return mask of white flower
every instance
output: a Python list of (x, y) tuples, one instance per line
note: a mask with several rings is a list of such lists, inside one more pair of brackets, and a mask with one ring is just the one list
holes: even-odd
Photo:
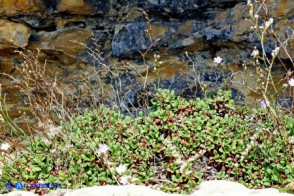
[(44, 124), (43, 123), (39, 121), (37, 124), (37, 125), (39, 128), (43, 128), (44, 126)]
[(110, 171), (113, 172), (114, 172), (115, 168), (111, 167), (109, 167)]
[(242, 155), (241, 156), (240, 161), (242, 162), (243, 161), (245, 157)]
[(154, 58), (156, 59), (160, 58), (160, 55), (158, 54), (154, 54)]
[(187, 162), (183, 162), (181, 167), (180, 168), (180, 173), (184, 174), (182, 173), (184, 173), (186, 168), (188, 164)]
[(264, 100), (262, 101), (261, 102), (261, 107), (265, 108), (270, 105), (269, 101), (265, 100)]
[(191, 157), (186, 161), (190, 162), (194, 161), (195, 158), (193, 157)]
[(280, 48), (281, 47), (276, 47), (272, 52), (272, 54), (271, 52), (272, 57), (276, 57), (278, 55)]
[[(285, 83), (284, 82), (283, 87), (287, 87), (288, 85), (289, 84)], [(294, 85), (294, 81), (293, 79), (293, 83)]]
[(250, 0), (249, 2), (248, 0), (247, 4), (249, 8), (249, 15), (250, 17), (254, 17), (253, 14), (253, 5)]
[(294, 136), (290, 136), (292, 137), (289, 137), (289, 142), (290, 144), (294, 144)]
[(5, 143), (1, 145), (1, 150), (5, 151), (9, 149), (10, 148), (10, 144), (6, 143)]
[(271, 25), (273, 24), (273, 18), (270, 18), (269, 20), (265, 22), (265, 30)]
[(5, 122), (4, 117), (3, 118), (2, 114), (0, 114), (0, 122)]
[(65, 146), (64, 149), (64, 150), (68, 150), (73, 147), (75, 147), (71, 144), (69, 144)]
[(56, 149), (50, 149), (50, 153), (54, 154), (56, 151)]
[(214, 59), (214, 63), (220, 64), (222, 62), (222, 58), (218, 56), (219, 57), (215, 57)]
[(114, 164), (113, 162), (107, 161), (104, 163), (108, 166), (110, 166)]
[(255, 59), (259, 54), (259, 51), (255, 48), (251, 54), (251, 57), (252, 55)]
[(120, 178), (120, 183), (124, 185), (128, 184), (131, 178), (130, 176), (123, 176), (121, 177)]
[(107, 145), (105, 144), (99, 144), (99, 148), (98, 151), (95, 152), (98, 154), (99, 157), (102, 153), (103, 154), (107, 153), (107, 152), (109, 149)]
[(294, 78), (291, 78), (289, 81), (289, 85), (292, 86), (294, 86)]
[[(249, 14), (252, 18), (253, 14), (253, 9), (250, 9), (249, 12)], [(250, 7), (251, 7), (251, 6), (250, 5)]]
[(267, 107), (266, 103), (263, 101), (261, 101), (261, 107), (263, 108)]
[(42, 141), (47, 145), (49, 145), (51, 142), (46, 138), (42, 138)]
[(121, 174), (125, 172), (126, 170), (126, 166), (124, 165), (120, 165), (117, 167), (116, 168), (117, 173)]
[(54, 125), (50, 124), (49, 129), (49, 134), (52, 136), (54, 136), (58, 134), (60, 130), (60, 127), (55, 127)]

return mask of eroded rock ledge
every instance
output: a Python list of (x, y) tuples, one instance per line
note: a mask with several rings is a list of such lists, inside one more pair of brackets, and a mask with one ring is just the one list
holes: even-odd
[[(98, 196), (96, 195), (103, 196), (185, 196), (180, 194), (171, 194), (165, 193), (161, 191), (155, 190), (148, 187), (135, 185), (117, 186), (109, 186), (103, 186), (91, 187), (74, 190), (67, 190), (63, 189), (50, 192), (45, 196)], [(219, 180), (209, 181), (204, 182), (192, 193), (188, 196), (236, 196), (234, 195), (243, 196), (291, 196), (291, 194), (285, 193), (281, 193), (276, 189), (271, 188), (265, 189), (248, 189), (244, 186), (238, 183), (229, 181)], [(30, 192), (20, 191), (16, 191), (3, 195), (10, 196), (33, 196), (36, 195)]]

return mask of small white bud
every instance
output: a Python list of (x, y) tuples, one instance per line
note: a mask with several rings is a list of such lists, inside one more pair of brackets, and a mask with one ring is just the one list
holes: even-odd
[(269, 20), (265, 22), (265, 30), (266, 30), (272, 25), (274, 20), (272, 19), (274, 18), (270, 18)]
[(279, 52), (280, 48), (281, 47), (276, 47), (272, 52), (271, 54), (273, 58), (277, 56)]

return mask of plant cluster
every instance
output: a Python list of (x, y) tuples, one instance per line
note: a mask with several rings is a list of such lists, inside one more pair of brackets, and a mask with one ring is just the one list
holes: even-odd
[[(263, 110), (255, 110), (251, 115), (245, 108), (237, 109), (230, 97), (230, 91), (219, 91), (215, 97), (203, 99), (186, 100), (175, 95), (172, 91), (159, 89), (152, 102), (152, 110), (147, 117), (142, 113), (136, 118), (125, 116), (102, 106), (95, 111), (86, 111), (82, 114), (72, 119), (72, 123), (50, 133), (49, 138), (37, 138), (24, 150), (17, 153), (12, 163), (4, 166), (2, 170), (1, 187), (5, 187), (7, 181), (20, 181), (28, 184), (40, 182), (53, 183), (61, 183), (62, 187), (75, 188), (98, 185), (113, 184), (144, 184), (150, 186), (155, 186), (167, 192), (180, 193), (190, 192), (203, 180), (211, 178), (236, 180), (251, 188), (275, 187), (284, 188), (294, 180), (293, 158), (294, 154), (293, 144), (294, 130), (294, 118), (287, 116), (283, 117), (286, 126), (281, 127)], [(279, 128), (280, 132), (275, 131)]]
[[(258, 77), (257, 82), (258, 86), (254, 88), (247, 87), (253, 92), (260, 95), (262, 99), (261, 106), (267, 107), (270, 114), (274, 116), (274, 120), (281, 121), (279, 115), (279, 109), (278, 98), (284, 93), (288, 90), (292, 98), (292, 106), (294, 102), (294, 95), (292, 91), (293, 83), (293, 76), (294, 62), (291, 55), (288, 51), (290, 43), (294, 38), (294, 34), (285, 34), (286, 38), (282, 39), (281, 36), (283, 35), (278, 35), (275, 31), (275, 21), (270, 15), (266, 0), (258, 1), (254, 1), (248, 0), (247, 3), (249, 11), (249, 15), (247, 19), (251, 24), (251, 28), (256, 37), (259, 42), (259, 48), (255, 47), (251, 54), (254, 60), (250, 63), (256, 68), (256, 73)], [(272, 70), (278, 63), (282, 64), (286, 74), (280, 81), (274, 81)], [(265, 46), (267, 42), (272, 42), (275, 44), (275, 48), (270, 52), (266, 51)], [(290, 63), (289, 68), (284, 64), (281, 57), (281, 53), (287, 58)], [(293, 113), (293, 111), (288, 111), (288, 113)], [(288, 108), (292, 108), (291, 106)]]

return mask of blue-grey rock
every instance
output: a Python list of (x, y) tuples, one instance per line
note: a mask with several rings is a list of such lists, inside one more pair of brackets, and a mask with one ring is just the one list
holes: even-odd
[(42, 0), (42, 1), (45, 6), (47, 10), (57, 10), (58, 5), (60, 2), (60, 0)]
[(94, 11), (94, 14), (107, 14), (109, 12), (110, 8), (110, 0), (85, 0), (86, 3), (91, 6)]
[(214, 82), (221, 82), (223, 80), (223, 76), (219, 71), (215, 70), (214, 72), (205, 71), (201, 71), (200, 76), (200, 80), (203, 81), (216, 83)]
[(138, 0), (139, 7), (140, 6), (141, 6), (146, 9), (150, 9), (154, 10), (170, 12), (177, 13), (181, 13), (189, 11), (197, 10), (200, 7), (202, 7), (207, 5), (211, 2), (208, 0), (147, 0), (149, 1), (143, 0)]
[(136, 23), (133, 23), (125, 25), (117, 24), (115, 27), (115, 34), (112, 41), (112, 55), (116, 57), (121, 57), (134, 54), (134, 53), (138, 54), (139, 50), (140, 51), (146, 50), (151, 44), (151, 42), (148, 38), (145, 30), (147, 26), (147, 22), (140, 22)]
[(278, 98), (277, 103), (278, 101), (278, 103), (282, 108), (291, 109), (293, 108), (293, 97), (287, 96), (283, 97)]

